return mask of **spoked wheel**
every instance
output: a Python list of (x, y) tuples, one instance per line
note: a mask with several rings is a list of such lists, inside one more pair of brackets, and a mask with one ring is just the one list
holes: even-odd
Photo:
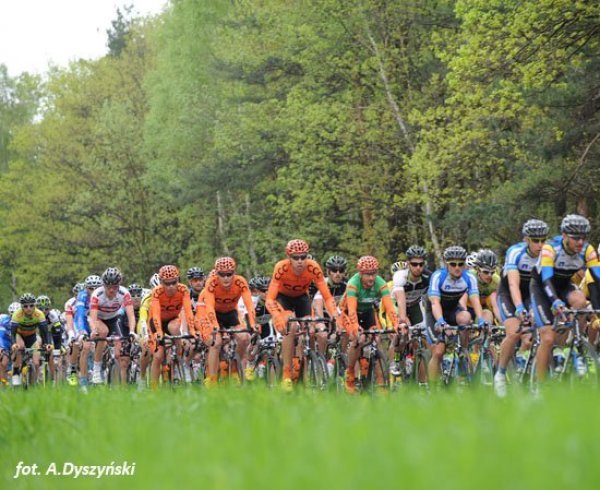
[(305, 383), (308, 388), (315, 390), (321, 391), (326, 389), (328, 384), (328, 373), (325, 359), (321, 354), (311, 351), (306, 361), (307, 365)]
[(369, 393), (374, 394), (378, 388), (381, 389), (389, 389), (389, 370), (387, 360), (382, 351), (378, 350), (375, 356), (369, 359), (368, 379), (369, 385)]

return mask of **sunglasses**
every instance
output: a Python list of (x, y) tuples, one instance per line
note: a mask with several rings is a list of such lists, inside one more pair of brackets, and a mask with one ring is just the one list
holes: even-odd
[(176, 285), (178, 281), (176, 280), (172, 280), (174, 281), (164, 281), (161, 283), (165, 286), (172, 286)]
[(304, 255), (291, 255), (290, 258), (291, 260), (298, 261), (302, 261), (307, 259), (307, 254), (302, 254)]
[(35, 308), (35, 304), (25, 304), (21, 306), (23, 309), (28, 308)]
[(217, 272), (218, 276), (223, 277), (232, 277), (234, 273), (232, 272)]
[(491, 275), (495, 272), (490, 270), (479, 269), (479, 272), (484, 275)]
[(342, 268), (329, 268), (328, 271), (332, 273), (345, 273), (346, 270)]
[(448, 265), (452, 267), (463, 267), (465, 264), (465, 262), (448, 262)]
[(532, 243), (541, 244), (539, 243), (544, 243), (546, 240), (546, 238), (529, 238), (529, 239)]
[(409, 265), (415, 267), (424, 267), (424, 262), (409, 262)]
[(569, 238), (575, 241), (585, 241), (587, 237), (587, 235), (569, 235), (571, 234), (567, 235)]

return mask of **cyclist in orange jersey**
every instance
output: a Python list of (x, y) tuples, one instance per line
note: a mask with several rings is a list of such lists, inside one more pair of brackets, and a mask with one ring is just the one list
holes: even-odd
[(283, 368), (283, 388), (288, 391), (292, 388), (291, 371), (295, 336), (299, 327), (296, 324), (292, 325), (289, 331), (286, 331), (287, 320), (291, 315), (299, 318), (311, 316), (311, 300), (308, 293), (310, 285), (313, 281), (322, 295), (327, 310), (331, 318), (338, 321), (338, 313), (334, 299), (327, 285), (322, 271), (318, 263), (308, 257), (309, 245), (303, 240), (296, 239), (290, 241), (286, 246), (287, 259), (278, 262), (275, 266), (271, 281), (266, 298), (266, 308), (272, 316), (273, 322), (276, 328), (283, 336), (282, 346)]
[[(210, 276), (199, 298), (196, 318), (197, 324), (202, 326), (203, 341), (209, 345), (206, 384), (210, 386), (216, 382), (218, 373), (220, 353), (223, 339), (221, 334), (217, 333), (213, 339), (213, 332), (221, 328), (231, 328), (238, 329), (242, 328), (238, 313), (237, 305), (241, 296), (248, 311), (248, 321), (250, 328), (257, 330), (253, 303), (249, 287), (245, 278), (235, 274), (236, 262), (232, 257), (221, 257), (216, 260), (214, 268), (215, 274)], [(237, 351), (244, 367), (247, 363), (248, 351), (250, 337), (249, 333), (241, 333), (236, 335), (237, 345)]]
[[(165, 334), (176, 335), (181, 335), (181, 324), (180, 315), (182, 311), (185, 316), (190, 335), (196, 335), (195, 322), (192, 310), (189, 289), (183, 284), (179, 282), (179, 271), (175, 265), (164, 265), (159, 271), (160, 285), (153, 289), (150, 310), (150, 326), (153, 338), (151, 344), (155, 350), (153, 356), (151, 374), (151, 384), (155, 385), (158, 381), (164, 354), (164, 346), (159, 344)], [(182, 350), (180, 345), (178, 350)]]

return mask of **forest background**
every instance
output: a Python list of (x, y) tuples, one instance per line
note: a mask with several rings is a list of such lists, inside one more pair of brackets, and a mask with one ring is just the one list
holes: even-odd
[(244, 0), (173, 0), (163, 14), (150, 18), (134, 18), (130, 9), (118, 10), (107, 37), (107, 55), (95, 61), (81, 60), (43, 74), (10, 77), (5, 66), (0, 64), (0, 304), (6, 305), (25, 290), (64, 301), (74, 283), (113, 264), (123, 269), (127, 282), (143, 282), (164, 263), (210, 268), (217, 255), (234, 255), (242, 274), (269, 273), (290, 238), (305, 238), (320, 263), (333, 252), (354, 259), (367, 253), (376, 255), (385, 269), (413, 243), (425, 244), (435, 262), (445, 245), (460, 244), (471, 250), (488, 246), (500, 254), (520, 238), (521, 223), (533, 217), (546, 220), (557, 234), (561, 217), (573, 211), (590, 217), (594, 246), (600, 237), (599, 201), (600, 77), (600, 3), (591, 1), (555, 0)]

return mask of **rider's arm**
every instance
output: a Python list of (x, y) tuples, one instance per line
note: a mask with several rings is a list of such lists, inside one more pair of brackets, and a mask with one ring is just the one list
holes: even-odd
[(357, 314), (358, 300), (357, 296), (351, 295), (350, 290), (351, 286), (348, 286), (346, 298), (346, 304), (348, 320), (349, 325), (352, 330), (357, 331), (359, 327), (358, 316)]
[(433, 317), (436, 322), (443, 320), (443, 310), (441, 305), (441, 301), (440, 280), (441, 273), (438, 269), (438, 271), (434, 272), (431, 278), (429, 286), (427, 295), (429, 300), (431, 304), (432, 313)]
[(150, 308), (151, 320), (153, 322), (154, 328), (157, 334), (162, 337), (163, 336), (162, 323), (161, 319), (162, 317), (161, 313), (160, 296), (160, 287), (158, 287), (153, 290), (151, 304)]
[(508, 282), (510, 294), (513, 304), (516, 306), (523, 304), (523, 299), (521, 294), (520, 283), (520, 275), (517, 269), (513, 270), (509, 270), (507, 273)]
[(469, 300), (477, 317), (478, 320), (482, 319), (483, 314), (477, 281), (476, 277), (472, 274), (465, 271), (462, 276), (467, 283), (468, 287), (466, 294), (468, 294)]
[(207, 287), (204, 297), (205, 311), (208, 322), (213, 329), (218, 329), (219, 327), (218, 321), (216, 316), (215, 307), (215, 298), (214, 293), (211, 289)]
[(86, 306), (88, 291), (81, 291), (78, 295), (75, 305), (74, 325), (76, 333), (82, 333), (87, 331), (86, 326), (86, 316), (88, 310)]
[(387, 317), (391, 324), (394, 329), (397, 329), (398, 325), (398, 318), (390, 295), (382, 296), (382, 304), (386, 313)]
[(323, 275), (319, 268), (315, 273), (314, 282), (322, 296), (327, 310), (331, 318), (336, 319), (338, 316), (337, 307), (334, 298), (329, 290)]
[(248, 287), (242, 289), (242, 299), (247, 311), (248, 321), (250, 328), (256, 328), (256, 314), (254, 304), (252, 300), (252, 296)]
[(552, 302), (556, 301), (558, 298), (555, 288), (552, 282), (552, 279), (554, 275), (554, 268), (555, 252), (553, 248), (550, 244), (545, 244), (542, 249), (540, 258), (541, 272), (540, 274), (544, 292), (550, 300)]
[(400, 270), (394, 273), (393, 280), (392, 294), (396, 300), (397, 305), (398, 309), (398, 313), (400, 320), (404, 322), (407, 321), (407, 316), (406, 295), (404, 287), (406, 283), (408, 275), (408, 271), (404, 270)]
[(191, 301), (191, 297), (188, 289), (186, 288), (183, 298), (183, 309), (187, 325), (189, 335), (195, 335), (196, 331), (195, 324), (195, 318), (193, 313)]
[(323, 317), (324, 308), (323, 299), (322, 295), (318, 290), (313, 300), (313, 304), (312, 304), (314, 312), (317, 317)]

